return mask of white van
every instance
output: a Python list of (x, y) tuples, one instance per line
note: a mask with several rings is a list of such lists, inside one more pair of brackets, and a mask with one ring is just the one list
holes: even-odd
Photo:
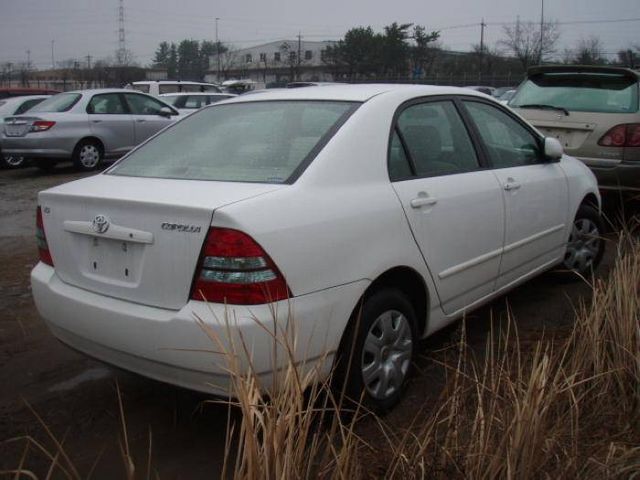
[(168, 93), (187, 92), (213, 92), (220, 93), (221, 89), (216, 84), (187, 81), (174, 81), (168, 80), (166, 81), (137, 81), (126, 85), (125, 88), (132, 89), (145, 93), (157, 96)]

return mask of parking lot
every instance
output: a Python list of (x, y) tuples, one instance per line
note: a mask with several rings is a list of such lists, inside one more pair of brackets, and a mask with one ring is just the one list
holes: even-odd
[[(139, 465), (146, 464), (151, 436), (151, 466), (164, 478), (211, 478), (219, 472), (223, 462), (227, 412), (225, 407), (203, 402), (207, 397), (111, 368), (75, 352), (55, 340), (37, 314), (30, 294), (29, 273), (37, 260), (34, 232), (36, 197), (38, 191), (85, 176), (69, 168), (59, 167), (52, 173), (46, 174), (34, 168), (0, 171), (0, 263), (3, 273), (0, 277), (0, 387), (0, 431), (4, 440), (29, 435), (50, 447), (54, 447), (31, 407), (59, 440), (64, 439), (65, 449), (84, 477), (95, 463), (95, 478), (118, 478), (124, 473), (119, 444), (122, 427), (117, 404), (116, 381), (122, 391), (128, 436), (134, 458)], [(590, 292), (588, 286), (581, 282), (571, 283), (560, 282), (555, 274), (548, 273), (529, 282), (488, 306), (468, 316), (468, 334), (471, 345), (482, 346), (492, 318), (503, 318), (509, 306), (518, 324), (521, 336), (544, 329), (549, 333), (571, 324), (575, 305)], [(429, 398), (438, 393), (439, 369), (429, 359), (429, 352), (442, 348), (457, 330), (455, 326), (429, 339), (418, 361), (418, 371), (399, 407), (386, 417), (388, 421), (401, 427), (410, 423), (416, 412)], [(24, 451), (24, 442), (14, 441), (0, 444), (0, 469), (16, 468)], [(598, 273), (604, 276), (611, 264), (613, 249), (610, 245)], [(46, 472), (47, 459), (41, 455), (42, 463), (34, 465)]]

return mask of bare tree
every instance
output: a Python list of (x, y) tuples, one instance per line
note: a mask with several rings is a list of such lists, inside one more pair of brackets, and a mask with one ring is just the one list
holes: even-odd
[(590, 38), (580, 40), (574, 53), (570, 63), (585, 65), (601, 65), (606, 63), (606, 60), (603, 54), (603, 47), (600, 39), (594, 36), (588, 37)]
[(514, 55), (521, 63), (525, 70), (532, 65), (542, 63), (545, 57), (555, 52), (555, 46), (560, 34), (557, 22), (549, 22), (542, 25), (542, 33), (540, 25), (533, 22), (523, 22), (517, 21), (515, 25), (504, 25), (503, 30), (504, 38), (497, 43), (501, 46)]

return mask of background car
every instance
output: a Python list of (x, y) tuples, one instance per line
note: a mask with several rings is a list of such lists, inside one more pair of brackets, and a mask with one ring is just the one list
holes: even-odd
[[(10, 97), (0, 100), (0, 124), (3, 122), (5, 117), (22, 114), (49, 97), (49, 95), (29, 95), (25, 96), (20, 96)], [(25, 165), (25, 157), (21, 156), (4, 156), (2, 153), (1, 143), (0, 145), (0, 167), (7, 168), (18, 168)]]
[(237, 96), (229, 93), (173, 93), (171, 94), (163, 94), (159, 96), (159, 98), (177, 109), (182, 114), (187, 114), (205, 106), (230, 98)]
[(495, 89), (493, 87), (485, 86), (467, 86), (463, 87), (465, 88), (477, 91), (483, 93), (487, 95), (493, 96), (493, 93)]
[(217, 85), (209, 83), (186, 81), (162, 80), (164, 81), (141, 81), (133, 82), (125, 86), (125, 89), (131, 89), (152, 95), (157, 96), (168, 93), (189, 92), (213, 92), (220, 93), (222, 92), (221, 88)]
[(511, 99), (515, 95), (516, 91), (515, 89), (511, 90), (508, 90), (503, 93), (498, 97), (496, 97), (500, 103), (504, 105), (508, 105), (508, 104)]
[(38, 88), (16, 87), (0, 87), (0, 99), (19, 96), (47, 95), (53, 95), (61, 92), (55, 90)]
[(27, 114), (5, 117), (1, 143), (5, 155), (33, 158), (37, 167), (46, 170), (53, 168), (59, 160), (71, 160), (78, 170), (92, 170), (98, 168), (104, 159), (119, 157), (176, 120), (179, 115), (178, 111), (155, 97), (131, 90), (111, 89), (98, 89), (63, 93), (54, 96), (33, 107)]
[(624, 68), (589, 66), (543, 66), (529, 68), (526, 79), (508, 104), (546, 135), (557, 138), (567, 152), (581, 160), (590, 167), (597, 177), (601, 189), (635, 192), (640, 191), (640, 127), (639, 72)]
[(518, 88), (515, 86), (508, 86), (506, 87), (498, 87), (494, 89), (492, 93), (493, 95), (496, 99), (500, 99), (507, 91), (515, 90)]
[(171, 126), (103, 173), (39, 193), (38, 234), (41, 261), (32, 272), (32, 293), (39, 311), (58, 339), (99, 359), (162, 381), (228, 396), (230, 379), (223, 357), (211, 355), (211, 337), (193, 319), (198, 317), (224, 343), (236, 342), (239, 370), (254, 364), (261, 387), (267, 391), (289, 355), (278, 350), (276, 337), (290, 326), (297, 336), (290, 352), (296, 365), (323, 378), (335, 367), (335, 381), (346, 381), (347, 395), (376, 409), (388, 409), (400, 399), (420, 339), (532, 277), (557, 265), (585, 276), (599, 263), (604, 245), (596, 180), (585, 164), (564, 155), (557, 139), (545, 138), (514, 113), (491, 98), (466, 89), (410, 85), (345, 85), (281, 90), (236, 98), (203, 108)]

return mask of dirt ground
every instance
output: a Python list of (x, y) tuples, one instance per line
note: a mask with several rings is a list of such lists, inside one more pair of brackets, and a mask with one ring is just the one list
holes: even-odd
[[(130, 446), (137, 465), (146, 466), (151, 436), (151, 466), (161, 479), (184, 479), (217, 478), (222, 467), (228, 411), (225, 407), (204, 402), (206, 396), (163, 384), (107, 366), (69, 349), (53, 337), (37, 314), (30, 294), (29, 273), (37, 259), (34, 234), (36, 195), (40, 190), (85, 176), (61, 167), (45, 175), (33, 167), (20, 170), (0, 171), (0, 471), (18, 467), (26, 442), (17, 437), (32, 436), (53, 451), (55, 446), (36, 417), (35, 412), (58, 439), (63, 440), (66, 450), (83, 478), (94, 468), (92, 478), (103, 479), (123, 478), (125, 473), (119, 445), (122, 430), (115, 386), (117, 381), (122, 393)], [(488, 306), (470, 314), (467, 320), (469, 343), (483, 345), (492, 319), (504, 317), (509, 309), (515, 318), (521, 335), (562, 328), (571, 324), (578, 300), (589, 295), (589, 287), (581, 282), (560, 282), (556, 274), (547, 273), (529, 282)], [(434, 336), (424, 343), (417, 365), (419, 373), (414, 377), (402, 402), (385, 420), (398, 425), (408, 425), (422, 405), (437, 392), (437, 368), (428, 360), (428, 352), (439, 348), (451, 339), (456, 330), (454, 326)], [(49, 463), (41, 453), (30, 449), (27, 463), (39, 476), (44, 477)], [(598, 274), (604, 276), (611, 265), (614, 247), (610, 245)]]

